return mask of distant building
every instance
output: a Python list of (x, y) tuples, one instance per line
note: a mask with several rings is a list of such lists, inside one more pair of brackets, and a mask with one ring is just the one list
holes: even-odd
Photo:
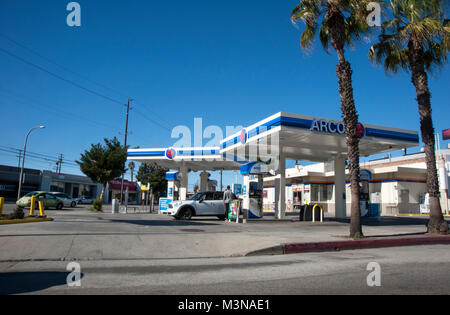
[[(60, 174), (45, 170), (24, 169), (24, 183), (22, 186), (22, 196), (33, 191), (41, 191), (62, 192), (74, 198), (78, 198), (84, 196), (90, 198), (96, 198), (101, 194), (102, 185), (91, 181), (88, 177), (84, 176), (64, 174)], [(4, 197), (6, 200), (13, 201), (17, 199), (18, 185), (20, 173), (20, 168), (9, 166), (0, 166), (0, 197)]]
[[(361, 163), (361, 168), (370, 171), (372, 177), (369, 181), (369, 203), (377, 206), (381, 215), (386, 216), (401, 214), (419, 214), (424, 203), (427, 191), (425, 153), (417, 153), (394, 158), (387, 158)], [(320, 204), (328, 214), (333, 215), (335, 211), (334, 168), (333, 163), (318, 163), (306, 166), (297, 166), (286, 170), (286, 211), (293, 211), (296, 206), (308, 203)], [(450, 212), (449, 206), (450, 202), (448, 192), (450, 173), (450, 148), (436, 153), (438, 172), (440, 184), (442, 210), (446, 213)], [(275, 183), (277, 176), (264, 177), (264, 208), (267, 213), (275, 210)], [(346, 198), (347, 215), (350, 216), (350, 209), (351, 193), (348, 172), (347, 170)]]
[[(124, 179), (123, 187), (123, 191), (124, 195), (128, 190), (128, 204), (139, 204), (141, 197), (140, 198), (141, 191), (140, 187), (137, 182), (132, 182)], [(120, 195), (122, 184), (122, 179), (116, 179), (109, 182), (105, 191), (105, 197), (104, 199), (106, 203), (111, 203), (113, 198), (120, 199)]]

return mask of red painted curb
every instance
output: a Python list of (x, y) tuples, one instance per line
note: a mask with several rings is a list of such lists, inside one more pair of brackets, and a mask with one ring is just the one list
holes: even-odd
[(333, 251), (349, 250), (371, 248), (394, 247), (404, 246), (423, 245), (450, 244), (450, 236), (427, 236), (423, 237), (403, 238), (380, 239), (366, 240), (339, 241), (333, 242), (302, 243), (282, 245), (284, 254), (288, 254), (310, 252)]

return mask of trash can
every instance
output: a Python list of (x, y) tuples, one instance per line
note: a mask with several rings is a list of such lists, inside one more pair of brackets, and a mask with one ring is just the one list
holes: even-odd
[(117, 199), (113, 199), (112, 202), (112, 214), (117, 214), (119, 211), (119, 207), (120, 201)]
[[(312, 222), (313, 220), (313, 209), (315, 205), (304, 205), (306, 206), (302, 206), (300, 213), (300, 221), (307, 221)], [(316, 222), (320, 222), (321, 220), (321, 212), (319, 207), (317, 207), (314, 216), (315, 216), (315, 220)]]
[(301, 205), (300, 208), (300, 212), (299, 221), (305, 221), (305, 217), (306, 205)]

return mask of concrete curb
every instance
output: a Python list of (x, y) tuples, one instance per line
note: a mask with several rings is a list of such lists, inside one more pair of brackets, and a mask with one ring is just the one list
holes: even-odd
[(365, 239), (361, 240), (339, 241), (325, 242), (305, 243), (283, 244), (247, 253), (245, 256), (277, 255), (314, 252), (330, 252), (348, 250), (375, 248), (398, 247), (406, 246), (450, 244), (450, 235), (442, 236), (433, 236), (416, 237), (393, 238), (379, 239)]
[(46, 222), (53, 221), (53, 219), (49, 217), (44, 217), (46, 218), (34, 218), (24, 219), (6, 220), (2, 220), (0, 221), (0, 225), (5, 225), (18, 224), (29, 223)]

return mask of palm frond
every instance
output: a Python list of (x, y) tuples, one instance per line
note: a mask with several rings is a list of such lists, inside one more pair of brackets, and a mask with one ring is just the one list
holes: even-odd
[(426, 68), (429, 71), (436, 67), (441, 67), (447, 60), (447, 55), (450, 50), (450, 23), (444, 19), (444, 0), (390, 0), (390, 5), (393, 15), (392, 19), (384, 22), (382, 26), (382, 30), (383, 34), (379, 36), (379, 42), (372, 46), (369, 52), (369, 59), (374, 63), (383, 65), (386, 72), (396, 73), (401, 69), (408, 71), (408, 44), (412, 41), (419, 42), (423, 52), (423, 61)]

